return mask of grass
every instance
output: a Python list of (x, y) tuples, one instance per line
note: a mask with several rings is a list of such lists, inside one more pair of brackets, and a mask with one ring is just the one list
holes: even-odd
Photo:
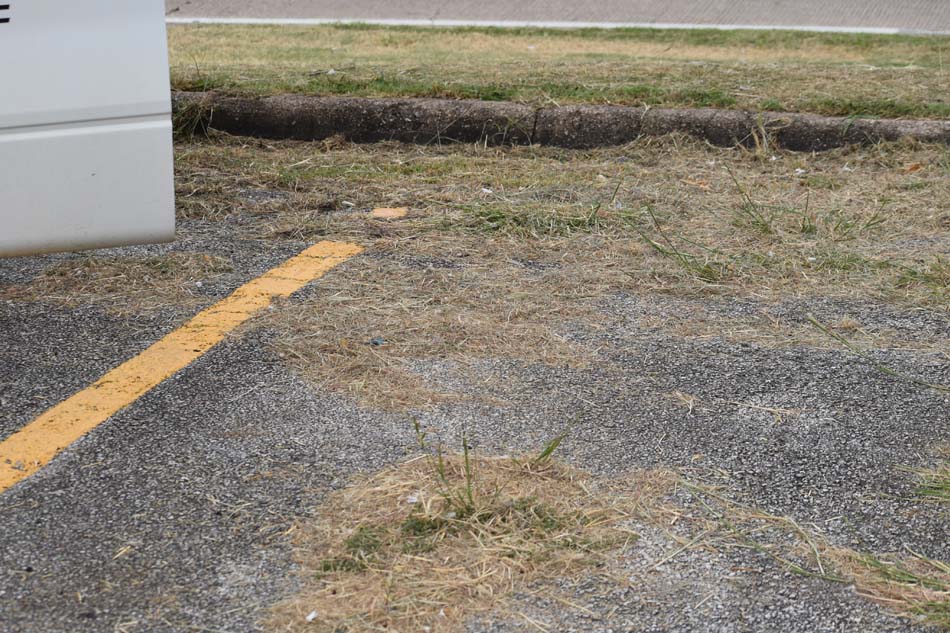
[[(836, 547), (788, 517), (776, 516), (734, 501), (728, 491), (699, 483), (668, 471), (638, 471), (613, 480), (598, 479), (558, 461), (553, 454), (565, 435), (558, 436), (537, 454), (518, 458), (477, 456), (462, 435), (463, 452), (448, 454), (429, 444), (426, 433), (415, 424), (422, 455), (358, 480), (327, 498), (314, 519), (301, 524), (295, 546), (303, 577), (301, 592), (274, 607), (268, 623), (273, 629), (358, 632), (385, 630), (458, 631), (477, 618), (520, 618), (535, 622), (520, 611), (515, 595), (528, 593), (561, 609), (579, 608), (594, 618), (597, 614), (557, 595), (563, 584), (597, 576), (612, 584), (628, 584), (633, 577), (647, 582), (634, 590), (650, 599), (649, 577), (678, 557), (706, 551), (721, 563), (724, 554), (732, 571), (749, 572), (771, 564), (797, 576), (853, 587), (858, 594), (895, 612), (943, 629), (950, 629), (950, 565), (914, 551), (884, 555)], [(635, 557), (641, 533), (663, 533), (669, 549), (639, 569), (617, 564), (619, 557)]]
[(428, 450), (422, 456), (362, 479), (328, 498), (315, 522), (302, 526), (296, 545), (305, 583), (303, 591), (275, 608), (269, 625), (278, 630), (351, 631), (457, 631), (468, 618), (504, 607), (514, 593), (542, 580), (585, 574), (606, 564), (606, 554), (636, 540), (637, 534), (624, 524), (668, 490), (672, 480), (664, 473), (643, 473), (623, 491), (595, 482), (589, 475), (543, 456), (527, 456), (521, 459), (476, 457), (467, 446), (461, 455)]
[[(644, 315), (643, 325), (691, 336), (719, 336), (768, 345), (838, 345), (805, 321), (776, 320), (761, 314), (770, 303), (828, 300), (857, 303), (872, 301), (942, 315), (950, 308), (945, 268), (950, 209), (950, 182), (945, 147), (894, 143), (812, 155), (713, 148), (683, 137), (656, 138), (626, 147), (580, 152), (548, 148), (420, 147), (395, 144), (351, 145), (335, 140), (323, 143), (268, 142), (218, 137), (178, 144), (179, 211), (182, 218), (223, 219), (240, 213), (243, 237), (270, 240), (352, 239), (369, 247), (367, 256), (323, 279), (313, 295), (274, 314), (266, 322), (280, 333), (278, 346), (287, 359), (313, 380), (374, 406), (395, 410), (435, 404), (459, 396), (455, 389), (426, 381), (419, 368), (434, 360), (465, 364), (483, 358), (512, 358), (558, 366), (583, 366), (590, 358), (569, 336), (573, 324), (609, 328), (602, 306), (620, 292), (689, 302), (689, 308)], [(882, 346), (949, 352), (945, 337), (937, 332), (900, 330), (871, 322), (844, 332), (861, 350)], [(738, 301), (758, 301), (762, 307), (725, 316), (714, 306)], [(406, 218), (378, 220), (369, 213), (374, 207), (407, 207)], [(832, 325), (848, 314), (825, 318)]]
[(284, 26), (174, 25), (168, 27), (173, 87), (184, 90), (218, 90), (247, 94), (296, 93), (334, 95), (434, 97), (522, 101), (538, 105), (581, 102), (680, 107), (686, 106), (810, 112), (844, 116), (950, 118), (950, 105), (944, 89), (950, 79), (950, 46), (945, 38), (735, 31), (585, 30), (567, 32), (538, 29), (443, 29), (361, 26)]
[(792, 573), (834, 583), (852, 585), (858, 594), (902, 615), (920, 620), (939, 629), (950, 631), (950, 565), (907, 548), (905, 552), (882, 555), (835, 546), (820, 536), (803, 528), (791, 518), (772, 515), (736, 502), (716, 489), (683, 480), (682, 484), (705, 511), (699, 521), (704, 534), (713, 535), (710, 541), (714, 542), (716, 533), (727, 535), (739, 547), (746, 547), (762, 554)]
[(916, 494), (921, 498), (926, 500), (944, 504), (950, 504), (950, 447), (944, 447), (940, 452), (942, 459), (936, 467), (915, 471), (919, 479), (919, 486)]
[(918, 618), (940, 630), (950, 630), (950, 566), (945, 562), (932, 559), (911, 550), (902, 556), (881, 556), (844, 550), (833, 550), (830, 554), (840, 569), (846, 570), (860, 595), (881, 603), (905, 615)]
[(69, 306), (92, 304), (103, 306), (116, 313), (142, 312), (147, 313), (166, 306), (188, 307), (202, 302), (198, 290), (202, 284), (231, 272), (232, 265), (223, 258), (202, 253), (184, 252), (172, 252), (164, 255), (144, 257), (130, 256), (103, 257), (92, 254), (82, 254), (58, 263), (47, 269), (29, 284), (0, 286), (0, 298), (33, 301), (39, 300), (55, 302)]

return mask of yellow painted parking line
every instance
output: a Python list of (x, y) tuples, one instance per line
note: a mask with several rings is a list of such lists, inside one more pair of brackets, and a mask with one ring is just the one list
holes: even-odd
[(60, 452), (88, 432), (188, 365), (218, 343), (232, 330), (269, 304), (273, 298), (287, 296), (363, 250), (360, 246), (348, 243), (320, 242), (236, 290), (228, 297), (199, 313), (185, 324), (155, 343), (138, 355), (107, 373), (93, 384), (48, 410), (0, 443), (0, 493), (34, 473), (48, 463)]

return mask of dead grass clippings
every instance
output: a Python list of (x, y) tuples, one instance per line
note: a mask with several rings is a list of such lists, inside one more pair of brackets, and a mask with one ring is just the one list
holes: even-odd
[(881, 554), (842, 547), (832, 544), (824, 535), (803, 527), (789, 517), (775, 515), (737, 502), (722, 494), (717, 488), (684, 480), (680, 482), (703, 510), (693, 513), (694, 530), (703, 530), (707, 547), (740, 547), (755, 550), (795, 574), (853, 586), (859, 595), (878, 603), (899, 615), (920, 620), (943, 630), (950, 630), (950, 564), (928, 557), (905, 546), (906, 552)]
[(950, 564), (929, 558), (912, 550), (896, 555), (880, 556), (841, 549), (829, 549), (827, 554), (841, 572), (847, 575), (860, 595), (909, 617), (918, 618), (942, 630), (950, 630)]
[(49, 268), (28, 284), (0, 288), (0, 298), (17, 300), (48, 301), (71, 306), (90, 304), (100, 305), (115, 313), (146, 312), (169, 305), (188, 306), (201, 302), (196, 292), (197, 285), (233, 270), (230, 263), (223, 258), (203, 253), (173, 252), (162, 255), (145, 257), (127, 256), (84, 256), (64, 261)]
[[(768, 315), (768, 306), (812, 301), (879, 302), (940, 316), (950, 309), (945, 256), (950, 194), (946, 148), (916, 143), (891, 143), (814, 155), (713, 148), (681, 136), (647, 139), (628, 146), (582, 152), (545, 148), (422, 147), (391, 143), (368, 145), (264, 141), (218, 136), (206, 142), (180, 143), (178, 168), (186, 214), (242, 213), (246, 238), (258, 240), (345, 240), (366, 245), (366, 256), (320, 281), (312, 296), (267, 318), (287, 359), (312, 380), (373, 406), (394, 410), (429, 406), (460, 396), (428, 383), (418, 362), (449, 360), (460, 366), (494, 356), (552, 365), (585, 366), (589, 352), (566, 336), (573, 326), (610, 327), (603, 306), (618, 295), (653, 299), (638, 324), (684, 336), (717, 337), (766, 345), (835, 345), (808, 323)], [(933, 335), (910, 340), (898, 330), (879, 327), (853, 332), (847, 336), (862, 345), (943, 349), (946, 343)], [(763, 308), (752, 313), (710, 309), (713, 303), (753, 302)], [(373, 208), (412, 209), (396, 221), (372, 217)], [(905, 165), (920, 163), (922, 168), (906, 174)]]
[(552, 255), (506, 239), (477, 239), (443, 236), (436, 240), (416, 240), (413, 244), (393, 245), (382, 239), (358, 265), (344, 268), (322, 281), (317, 295), (299, 304), (288, 305), (265, 319), (278, 333), (277, 348), (300, 372), (321, 384), (343, 392), (368, 405), (389, 410), (425, 407), (461, 397), (435, 387), (411, 367), (416, 360), (452, 360), (462, 364), (479, 359), (504, 358), (562, 367), (582, 367), (591, 361), (591, 352), (574, 343), (564, 331), (573, 322), (597, 323), (595, 304), (612, 274), (617, 262), (597, 258), (598, 252), (587, 249), (583, 257), (567, 259), (549, 268), (512, 263), (512, 259), (545, 263)]
[(569, 605), (556, 594), (563, 580), (596, 576), (622, 583), (629, 582), (631, 570), (618, 566), (617, 554), (636, 545), (638, 530), (659, 530), (670, 539), (670, 549), (637, 573), (653, 570), (690, 550), (755, 554), (793, 574), (854, 587), (857, 593), (900, 615), (950, 629), (950, 565), (910, 550), (900, 554), (875, 554), (835, 546), (812, 525), (804, 527), (789, 517), (777, 516), (735, 500), (725, 488), (684, 474), (663, 470), (637, 471), (615, 479), (600, 479), (550, 458), (557, 446), (554, 441), (537, 457), (475, 457), (464, 440), (462, 454), (446, 454), (426, 448), (424, 455), (358, 480), (329, 496), (315, 517), (299, 529), (296, 547), (306, 585), (298, 595), (275, 606), (268, 624), (278, 631), (457, 631), (469, 618), (506, 612), (509, 598), (523, 591)]

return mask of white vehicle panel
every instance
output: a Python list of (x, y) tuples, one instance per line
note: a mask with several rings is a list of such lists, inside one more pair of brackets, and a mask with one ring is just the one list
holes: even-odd
[(0, 256), (173, 240), (174, 233), (174, 197), (169, 84), (163, 2), (159, 0), (89, 0), (79, 3), (56, 0), (0, 0), (0, 58), (7, 60), (0, 74)]

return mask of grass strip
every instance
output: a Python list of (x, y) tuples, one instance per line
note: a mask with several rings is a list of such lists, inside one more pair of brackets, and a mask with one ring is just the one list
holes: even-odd
[(288, 93), (323, 95), (434, 97), (517, 101), (549, 105), (553, 103), (609, 103), (647, 106), (732, 108), (764, 111), (790, 111), (842, 116), (901, 118), (950, 118), (945, 86), (950, 82), (950, 44), (946, 38), (781, 32), (648, 30), (642, 29), (555, 31), (540, 29), (447, 29), (365, 26), (169, 25), (172, 86), (179, 90), (215, 90), (254, 95)]

